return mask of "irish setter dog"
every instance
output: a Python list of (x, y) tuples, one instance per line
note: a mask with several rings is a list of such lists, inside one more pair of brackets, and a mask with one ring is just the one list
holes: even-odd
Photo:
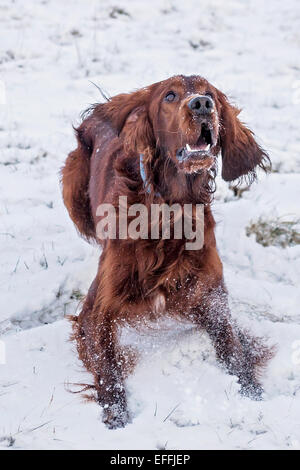
[[(218, 154), (222, 155), (222, 177), (226, 182), (244, 178), (250, 183), (255, 179), (257, 166), (267, 171), (270, 164), (269, 156), (256, 142), (252, 132), (238, 119), (239, 109), (231, 105), (225, 95), (200, 76), (176, 76), (128, 94), (120, 94), (92, 107), (76, 131), (78, 146), (69, 155), (62, 170), (63, 198), (71, 218), (82, 236), (89, 240), (95, 240), (102, 248), (97, 275), (91, 285), (79, 316), (73, 318), (73, 327), (79, 355), (85, 366), (93, 375), (96, 400), (103, 408), (103, 421), (110, 428), (125, 426), (129, 419), (124, 381), (126, 358), (122, 352), (118, 340), (121, 326), (128, 323), (137, 327), (142, 321), (152, 321), (162, 316), (174, 317), (191, 322), (197, 327), (206, 330), (215, 348), (218, 360), (225, 365), (229, 373), (237, 376), (242, 395), (260, 400), (263, 391), (259, 381), (259, 371), (271, 357), (273, 352), (259, 339), (240, 329), (231, 319), (220, 259), (218, 254), (214, 232), (215, 224), (210, 205), (213, 196)], [(185, 249), (186, 237), (163, 239), (121, 237), (98, 239), (96, 228), (100, 218), (96, 208), (105, 203), (118, 207), (119, 196), (126, 196), (129, 204), (141, 203), (148, 207), (151, 203), (180, 204), (202, 204), (204, 208), (204, 242), (201, 248), (194, 250)]]

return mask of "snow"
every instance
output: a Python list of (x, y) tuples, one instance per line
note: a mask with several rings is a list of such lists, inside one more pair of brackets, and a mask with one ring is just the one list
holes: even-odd
[[(0, 448), (22, 449), (143, 449), (275, 449), (300, 449), (300, 311), (300, 247), (262, 247), (252, 237), (246, 237), (246, 225), (262, 216), (289, 216), (299, 219), (300, 145), (299, 127), (300, 39), (300, 10), (297, 0), (265, 2), (251, 1), (191, 0), (187, 2), (154, 0), (149, 3), (136, 0), (83, 1), (35, 0), (28, 2), (2, 0), (0, 7), (0, 179), (0, 251), (1, 255), (0, 314), (1, 349), (5, 346), (6, 364), (0, 363)], [(132, 90), (179, 73), (203, 75), (243, 108), (241, 117), (254, 130), (263, 146), (268, 149), (276, 172), (264, 177), (238, 200), (219, 177), (214, 212), (217, 222), (217, 238), (234, 318), (259, 335), (267, 335), (271, 344), (278, 344), (278, 352), (263, 376), (266, 397), (262, 403), (240, 397), (236, 378), (228, 375), (216, 361), (215, 354), (206, 334), (176, 325), (169, 329), (158, 326), (157, 331), (131, 338), (141, 345), (141, 358), (135, 372), (127, 381), (132, 422), (124, 429), (110, 431), (101, 423), (101, 409), (94, 403), (83, 404), (80, 395), (69, 393), (67, 384), (91, 380), (77, 359), (74, 345), (68, 342), (70, 326), (63, 316), (78, 310), (78, 296), (85, 293), (96, 271), (99, 250), (79, 238), (63, 206), (59, 183), (59, 171), (67, 154), (75, 146), (72, 125), (78, 123), (80, 112), (101, 97), (90, 81), (100, 85), (111, 94)], [(121, 15), (114, 7), (125, 10)]]

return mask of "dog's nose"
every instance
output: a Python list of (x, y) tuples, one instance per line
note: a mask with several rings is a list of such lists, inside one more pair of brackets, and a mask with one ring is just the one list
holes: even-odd
[(200, 115), (204, 115), (212, 113), (214, 108), (214, 103), (211, 97), (203, 95), (198, 95), (190, 100), (188, 104), (188, 106), (193, 113), (193, 114)]

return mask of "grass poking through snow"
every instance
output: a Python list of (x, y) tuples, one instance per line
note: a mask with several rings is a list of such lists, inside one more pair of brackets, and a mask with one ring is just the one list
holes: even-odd
[(246, 228), (246, 234), (248, 237), (253, 234), (255, 235), (256, 242), (266, 247), (271, 246), (279, 246), (283, 248), (300, 244), (300, 220), (283, 220), (279, 217), (265, 219), (261, 217), (255, 222), (251, 222)]

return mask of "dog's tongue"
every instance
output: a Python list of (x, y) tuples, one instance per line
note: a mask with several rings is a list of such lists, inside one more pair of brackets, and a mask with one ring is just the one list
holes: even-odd
[(205, 139), (201, 135), (197, 142), (196, 146), (201, 150), (208, 150), (210, 146), (211, 145), (207, 143)]
[(208, 150), (210, 146), (210, 145), (205, 142), (206, 141), (202, 141), (199, 143), (198, 141), (197, 146), (199, 150)]

